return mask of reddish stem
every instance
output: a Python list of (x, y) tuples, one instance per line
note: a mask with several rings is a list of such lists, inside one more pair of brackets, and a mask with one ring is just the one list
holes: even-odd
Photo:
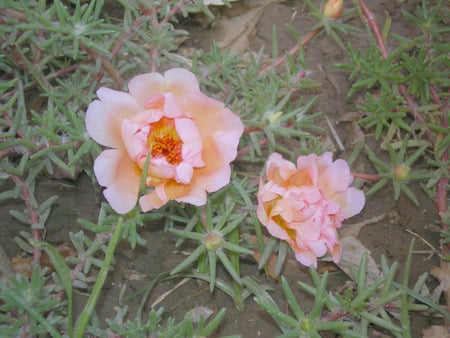
[[(37, 209), (32, 206), (32, 201), (36, 202), (35, 201), (34, 197), (28, 186), (26, 184), (21, 178), (15, 175), (11, 175), (12, 180), (16, 185), (20, 187), (22, 199), (24, 200), (25, 205), (29, 218), (30, 223), (32, 226), (39, 223), (39, 214)], [(33, 244), (33, 261), (39, 265), (41, 257), (41, 252), (39, 247)], [(33, 238), (36, 242), (41, 242), (41, 231), (36, 229), (31, 230)]]
[(354, 172), (352, 172), (353, 177), (367, 181), (373, 182), (377, 182), (381, 180), (381, 178), (379, 175), (375, 174), (369, 174)]
[(374, 34), (382, 53), (384, 59), (387, 59), (388, 55), (388, 52), (385, 43), (379, 30), (374, 16), (367, 6), (364, 0), (360, 0), (360, 6), (363, 13), (371, 29), (373, 34)]
[[(94, 60), (96, 59), (100, 59), (102, 67), (102, 69), (108, 73), (113, 80), (117, 88), (122, 89), (124, 86), (124, 81), (117, 70), (112, 63), (103, 56), (96, 51), (88, 47), (84, 46), (84, 44), (80, 43), (80, 47), (82, 47)], [(104, 73), (99, 73), (96, 80), (99, 81)]]
[[(300, 46), (304, 46), (310, 41), (318, 34), (322, 31), (323, 27), (314, 30), (310, 32), (305, 36), (302, 39), (302, 40), (289, 50), (288, 54), (292, 56), (293, 56), (299, 51), (300, 47)], [(276, 68), (286, 61), (287, 57), (284, 55), (277, 58), (274, 63), (266, 67), (260, 71), (259, 76), (262, 76), (273, 68)]]
[(192, 2), (194, 1), (192, 0), (180, 0), (177, 4), (173, 6), (171, 10), (166, 15), (160, 24), (162, 25), (169, 22), (172, 18), (173, 17), (178, 14), (178, 13), (183, 7)]
[(145, 17), (146, 16), (141, 16), (131, 23), (129, 27), (124, 34), (122, 34), (114, 46), (111, 52), (111, 57), (114, 58), (122, 46), (125, 40), (133, 33), (133, 29), (138, 27), (142, 24)]
[[(359, 3), (364, 16), (366, 19), (377, 41), (383, 57), (385, 59), (387, 59), (389, 55), (387, 48), (377, 24), (374, 16), (366, 4), (364, 0), (360, 0)], [(424, 123), (424, 119), (417, 109), (417, 106), (413, 99), (407, 92), (407, 86), (404, 84), (399, 84), (399, 89), (407, 104), (409, 108), (411, 114), (415, 120), (422, 124)], [(431, 131), (429, 128), (425, 127), (425, 131), (428, 138), (431, 143), (433, 139)]]
[[(449, 178), (446, 176), (442, 176), (439, 180), (437, 187), (436, 198), (436, 205), (440, 222), (441, 228), (445, 230), (446, 226), (444, 223), (443, 214), (448, 210), (447, 197), (447, 187), (449, 183)], [(439, 106), (441, 110), (441, 123), (443, 128), (448, 129), (448, 115), (449, 105), (448, 98), (445, 106), (444, 106), (437, 93), (434, 87), (430, 86), (431, 95), (433, 99)], [(449, 152), (447, 148), (442, 155), (440, 160), (445, 163), (449, 160)]]

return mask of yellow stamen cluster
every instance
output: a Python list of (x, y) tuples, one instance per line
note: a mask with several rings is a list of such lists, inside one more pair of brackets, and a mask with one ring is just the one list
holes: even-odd
[(163, 156), (169, 164), (176, 165), (182, 161), (182, 147), (183, 143), (176, 131), (173, 121), (167, 119), (163, 119), (156, 123), (152, 124), (152, 128), (149, 135), (148, 140), (148, 146), (151, 151), (151, 156), (156, 157)]

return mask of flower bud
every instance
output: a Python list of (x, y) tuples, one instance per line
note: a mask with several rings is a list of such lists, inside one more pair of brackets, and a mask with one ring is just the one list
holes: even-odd
[(310, 332), (312, 330), (313, 326), (311, 322), (308, 318), (306, 318), (302, 320), (300, 326), (301, 330), (305, 332)]
[(205, 247), (209, 250), (212, 251), (214, 251), (222, 247), (223, 241), (222, 237), (220, 234), (213, 232), (207, 234), (204, 240)]
[(394, 166), (393, 172), (394, 178), (400, 181), (404, 181), (408, 179), (410, 175), (411, 169), (410, 167), (404, 164), (402, 164)]
[(325, 18), (334, 19), (336, 20), (340, 18), (342, 14), (343, 10), (343, 0), (328, 0), (325, 5), (323, 11), (323, 15)]
[(278, 125), (281, 117), (283, 113), (284, 112), (280, 111), (275, 113), (270, 112), (266, 113), (266, 117), (268, 120), (270, 124), (270, 125), (274, 126)]

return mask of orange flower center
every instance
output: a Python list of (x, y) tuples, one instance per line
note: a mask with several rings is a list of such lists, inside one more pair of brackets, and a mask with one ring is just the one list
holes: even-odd
[(183, 143), (176, 131), (173, 120), (163, 118), (158, 122), (151, 124), (151, 130), (148, 139), (148, 146), (151, 151), (151, 157), (158, 157), (163, 156), (167, 162), (173, 165), (179, 164), (182, 160), (182, 147)]

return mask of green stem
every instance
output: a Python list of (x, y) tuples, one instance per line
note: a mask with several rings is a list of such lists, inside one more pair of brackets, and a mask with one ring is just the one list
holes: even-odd
[(407, 291), (408, 289), (408, 283), (410, 272), (412, 260), (414, 241), (414, 237), (410, 244), (403, 274), (402, 283), (401, 308), (400, 320), (402, 328), (402, 337), (407, 338), (411, 338), (411, 329), (409, 315), (409, 299)]
[[(243, 286), (238, 283), (234, 279), (233, 283), (233, 287), (235, 292), (233, 297), (235, 304), (239, 311), (243, 309), (243, 304), (244, 300), (242, 296)], [(240, 264), (239, 253), (235, 252), (230, 252), (230, 260), (233, 267), (240, 277)], [(235, 228), (229, 235), (230, 242), (236, 245), (239, 245), (239, 235), (238, 228)]]
[(91, 294), (85, 306), (76, 323), (75, 327), (75, 331), (74, 338), (82, 338), (89, 321), (94, 310), (102, 289), (107, 276), (108, 271), (111, 265), (112, 260), (114, 255), (115, 249), (121, 238), (122, 226), (123, 221), (120, 217), (115, 228), (108, 246), (104, 261)]

